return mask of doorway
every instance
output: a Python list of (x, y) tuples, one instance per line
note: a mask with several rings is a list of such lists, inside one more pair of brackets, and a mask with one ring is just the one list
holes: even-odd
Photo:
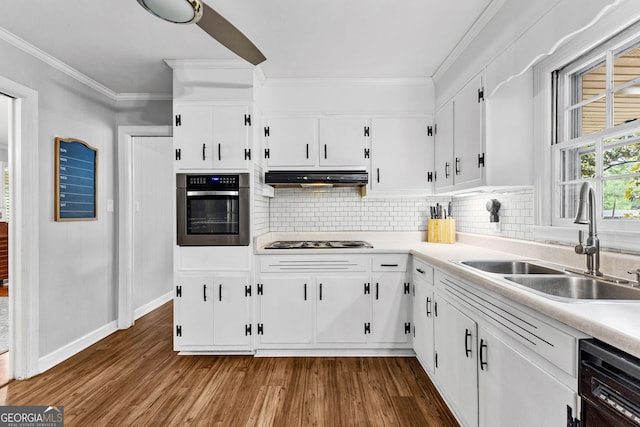
[(13, 98), (0, 93), (0, 199), (0, 386), (4, 385), (11, 379), (9, 363), (9, 339), (10, 335), (9, 314), (9, 230), (8, 224), (9, 204), (8, 180), (9, 176), (9, 144), (11, 117)]
[(173, 194), (175, 190), (175, 180), (173, 172), (173, 143), (171, 137), (160, 137), (145, 136), (133, 138), (133, 143), (134, 248), (133, 259), (134, 295), (134, 320), (156, 308), (159, 302), (154, 301), (164, 298), (172, 290), (173, 260)]

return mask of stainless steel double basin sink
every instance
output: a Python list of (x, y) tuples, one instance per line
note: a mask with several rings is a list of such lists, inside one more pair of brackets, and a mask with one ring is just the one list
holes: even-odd
[(598, 300), (617, 301), (640, 301), (640, 287), (633, 287), (614, 278), (603, 278), (584, 275), (555, 266), (550, 266), (535, 262), (519, 260), (514, 261), (506, 260), (472, 260), (459, 262), (461, 264), (483, 272), (498, 275), (505, 279), (541, 295), (564, 301)]

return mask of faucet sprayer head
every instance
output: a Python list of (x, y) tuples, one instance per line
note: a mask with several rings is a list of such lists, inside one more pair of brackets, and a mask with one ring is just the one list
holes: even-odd
[(576, 216), (574, 223), (579, 224), (589, 224), (589, 213), (590, 209), (589, 204), (589, 193), (592, 189), (589, 182), (584, 182), (581, 187), (578, 208)]

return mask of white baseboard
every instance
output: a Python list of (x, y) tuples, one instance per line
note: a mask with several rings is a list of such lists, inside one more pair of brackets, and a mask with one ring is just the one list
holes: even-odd
[(38, 370), (40, 374), (62, 362), (67, 359), (92, 345), (111, 334), (117, 330), (117, 321), (113, 321), (60, 348), (38, 359)]
[(173, 298), (173, 291), (171, 291), (134, 310), (134, 319), (136, 320), (154, 310), (169, 301)]

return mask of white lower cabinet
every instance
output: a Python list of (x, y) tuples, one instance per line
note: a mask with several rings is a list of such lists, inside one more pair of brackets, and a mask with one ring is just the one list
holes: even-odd
[(382, 273), (372, 277), (371, 285), (372, 303), (371, 340), (377, 343), (392, 343), (405, 344), (409, 342), (411, 330), (409, 318), (410, 284), (407, 279), (406, 273)]
[(175, 339), (174, 343), (177, 351), (184, 346), (213, 346), (213, 330), (214, 326), (213, 301), (213, 278), (206, 276), (180, 276), (176, 276), (176, 292), (174, 302), (175, 329), (174, 334)]
[(412, 303), (413, 348), (419, 361), (428, 373), (433, 374), (434, 368), (434, 301), (433, 268), (425, 263), (415, 259), (413, 265), (413, 305)]
[(279, 275), (274, 277), (263, 277), (257, 289), (260, 318), (257, 328), (257, 336), (260, 343), (280, 345), (291, 344), (310, 344), (313, 339), (313, 317), (312, 304), (315, 297), (315, 280), (308, 276), (296, 276)]
[(577, 414), (577, 342), (585, 336), (578, 332), (476, 286), (435, 270), (434, 332), (435, 336), (435, 382), (447, 402), (463, 426), (473, 427), (528, 426), (545, 426), (566, 425), (568, 411)]
[(567, 424), (567, 407), (576, 408), (576, 393), (532, 362), (524, 355), (512, 347), (504, 337), (480, 327), (479, 336), (479, 362), (480, 370), (478, 374), (479, 404), (479, 426), (484, 427), (517, 426), (521, 427), (560, 426)]
[(366, 325), (370, 316), (370, 298), (366, 291), (368, 276), (345, 277), (335, 276), (321, 276), (317, 278), (318, 283), (317, 287), (318, 293), (316, 305), (316, 339), (318, 343), (354, 343), (363, 344), (367, 342)]
[(251, 329), (250, 314), (251, 286), (248, 273), (213, 274), (195, 274), (185, 273), (176, 275), (175, 282), (174, 313), (175, 333), (174, 349), (178, 351), (248, 351), (251, 347)]
[(476, 351), (477, 325), (475, 321), (457, 309), (444, 298), (438, 297), (434, 305), (435, 319), (435, 377), (449, 401), (455, 406), (454, 410), (464, 426), (477, 426), (478, 418), (477, 357)]
[(404, 356), (410, 352), (410, 307), (411, 289), (406, 273), (407, 255), (372, 256), (368, 255), (329, 256), (315, 255), (275, 255), (257, 256), (259, 273), (258, 278), (256, 351), (275, 351), (285, 355), (288, 350), (320, 350), (325, 354), (332, 351), (356, 351), (360, 349), (388, 351), (397, 351)]

